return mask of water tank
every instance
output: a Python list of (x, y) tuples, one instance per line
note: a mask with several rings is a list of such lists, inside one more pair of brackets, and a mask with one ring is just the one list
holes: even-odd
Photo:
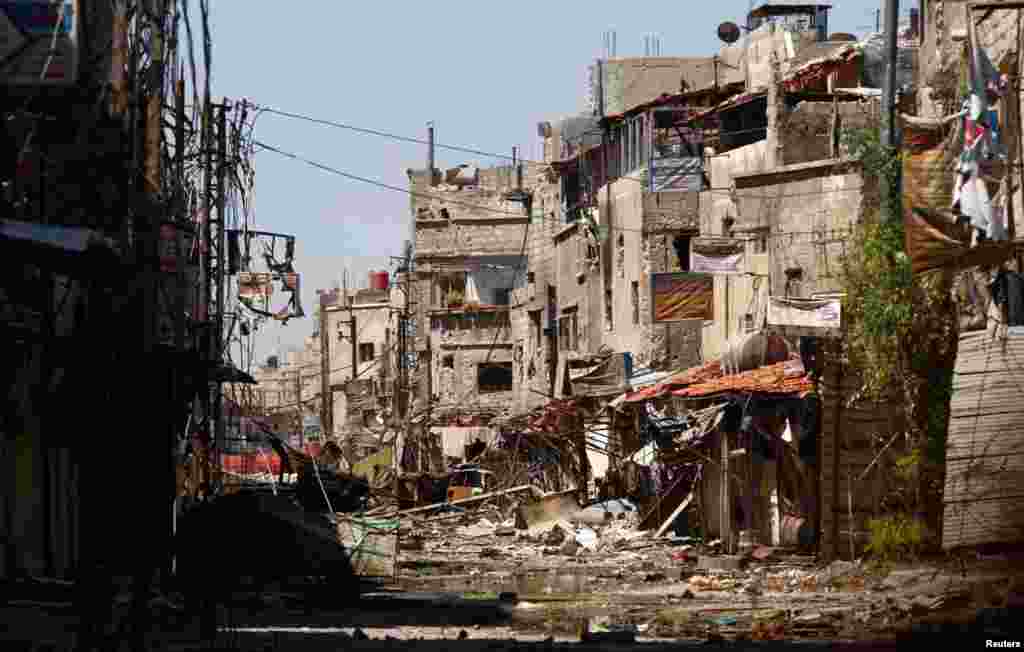
[(789, 347), (785, 340), (778, 336), (756, 332), (738, 336), (731, 339), (722, 358), (722, 363), (734, 373), (751, 370), (763, 366), (785, 361), (789, 359)]
[(386, 271), (375, 271), (371, 270), (369, 273), (369, 286), (371, 290), (387, 290), (389, 287), (389, 273)]

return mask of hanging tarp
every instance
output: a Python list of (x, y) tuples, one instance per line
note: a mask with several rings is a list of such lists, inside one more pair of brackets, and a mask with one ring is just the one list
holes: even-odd
[(723, 274), (743, 274), (744, 251), (743, 243), (730, 241), (699, 240), (693, 243), (691, 254), (691, 271), (700, 273)]
[(621, 393), (628, 387), (627, 380), (627, 367), (626, 354), (619, 353), (611, 356), (597, 366), (587, 374), (570, 380), (574, 397), (584, 397), (607, 396)]
[(479, 309), (480, 303), (481, 303), (478, 289), (473, 275), (467, 272), (466, 276), (465, 289), (464, 306), (466, 311)]
[(712, 321), (714, 317), (714, 278), (711, 274), (681, 272), (671, 273), (651, 274), (653, 322), (662, 323), (693, 320)]
[(941, 122), (904, 118), (902, 122), (903, 136), (902, 149), (903, 201), (904, 211), (910, 211), (914, 208), (941, 210), (949, 208), (952, 204), (954, 174), (956, 165), (956, 154), (948, 142), (950, 130)]
[(978, 266), (997, 266), (1011, 256), (1015, 248), (1021, 245), (1021, 241), (999, 242), (985, 241), (971, 248), (962, 228), (954, 224), (952, 215), (933, 210), (914, 208), (905, 214), (905, 233), (906, 249), (911, 261), (912, 273), (920, 274), (939, 269), (957, 270)]
[(823, 300), (770, 297), (768, 307), (767, 322), (770, 329), (786, 335), (825, 337), (836, 337), (840, 336), (841, 320), (841, 302), (837, 299), (827, 299)]

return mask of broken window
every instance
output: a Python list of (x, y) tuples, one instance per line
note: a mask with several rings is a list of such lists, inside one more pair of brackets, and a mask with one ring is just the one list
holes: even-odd
[(510, 391), (513, 389), (513, 362), (507, 362), (495, 363), (482, 363), (478, 364), (478, 393), (490, 393)]
[(690, 262), (691, 236), (687, 234), (677, 234), (673, 240), (673, 247), (675, 250), (680, 270), (684, 272), (690, 271)]
[(374, 360), (374, 343), (359, 343), (359, 356), (360, 362), (368, 362)]
[(443, 368), (454, 369), (454, 354), (444, 355), (442, 359), (442, 364)]
[(640, 312), (639, 289), (639, 285), (638, 281), (633, 281), (631, 284), (633, 313), (633, 324), (637, 326), (640, 322)]
[(767, 139), (767, 97), (761, 97), (731, 109), (722, 111), (720, 115), (720, 149), (717, 153), (723, 153), (733, 149)]

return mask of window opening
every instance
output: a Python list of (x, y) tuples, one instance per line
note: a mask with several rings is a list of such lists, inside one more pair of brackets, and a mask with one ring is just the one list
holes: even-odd
[(374, 360), (374, 343), (359, 343), (359, 354), (360, 362), (368, 362)]
[(639, 289), (639, 285), (638, 281), (634, 281), (631, 283), (632, 295), (633, 319), (633, 324), (636, 325), (640, 323), (640, 312)]
[(510, 391), (513, 389), (513, 362), (502, 363), (482, 363), (478, 364), (478, 391), (481, 393), (492, 393)]

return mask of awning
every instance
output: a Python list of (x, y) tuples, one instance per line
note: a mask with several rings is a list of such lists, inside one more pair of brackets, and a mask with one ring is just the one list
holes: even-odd
[(766, 366), (749, 371), (722, 377), (717, 379), (673, 391), (671, 395), (688, 398), (701, 398), (722, 393), (752, 393), (770, 395), (795, 395), (804, 396), (814, 391), (814, 386), (799, 358)]
[(586, 397), (607, 396), (621, 393), (627, 386), (627, 377), (630, 371), (631, 357), (628, 353), (619, 353), (610, 356), (585, 375), (570, 380), (574, 397)]

